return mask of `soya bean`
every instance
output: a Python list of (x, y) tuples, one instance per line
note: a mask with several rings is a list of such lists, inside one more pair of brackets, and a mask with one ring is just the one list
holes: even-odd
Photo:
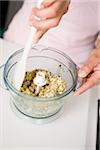
[(29, 86), (30, 93), (31, 91), (33, 93), (35, 90), (36, 89), (31, 86)]
[(35, 95), (36, 88), (37, 88), (33, 81), (34, 77), (35, 77), (37, 72), (40, 71), (46, 72), (45, 73), (45, 77), (47, 80), (48, 81), (46, 85), (41, 88), (39, 94), (37, 96), (38, 96), (41, 97), (52, 97), (56, 95), (63, 94), (61, 93), (65, 92), (66, 88), (66, 84), (64, 80), (60, 79), (62, 78), (54, 74), (49, 71), (40, 69), (35, 69), (33, 70), (29, 72), (29, 71), (25, 73), (25, 77), (22, 85), (20, 89), (20, 92), (23, 92), (30, 95), (36, 96), (36, 95)]

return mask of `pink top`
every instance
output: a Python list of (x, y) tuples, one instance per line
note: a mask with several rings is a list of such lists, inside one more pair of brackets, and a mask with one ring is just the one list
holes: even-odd
[[(100, 29), (100, 1), (96, 0), (95, 1), (91, 0), (86, 0), (79, 2), (78, 1), (80, 0), (72, 0), (68, 13), (64, 15), (59, 25), (59, 26), (49, 30), (42, 38), (38, 43), (48, 47), (49, 46), (63, 51), (72, 58), (75, 63), (79, 65), (85, 63), (89, 55), (89, 54), (94, 47), (95, 41), (99, 33)], [(30, 13), (33, 6), (34, 8), (34, 4), (33, 0), (31, 1), (26, 0), (22, 8), (16, 15), (10, 25), (8, 30), (5, 34), (5, 39), (19, 44), (23, 46), (24, 47), (26, 41), (29, 33), (30, 32), (29, 19)]]

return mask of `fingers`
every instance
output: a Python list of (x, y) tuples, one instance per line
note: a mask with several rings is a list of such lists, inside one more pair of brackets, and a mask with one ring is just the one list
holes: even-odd
[[(69, 3), (65, 0), (45, 0), (42, 4), (43, 7), (39, 8), (33, 8), (32, 11), (31, 15), (29, 21), (30, 19), (30, 24), (35, 27), (39, 30), (45, 29), (49, 29), (57, 26), (59, 23), (63, 14), (66, 12), (67, 12), (67, 7), (68, 9)], [(40, 20), (38, 19), (36, 18), (40, 18)]]
[(86, 78), (86, 82), (84, 83), (82, 87), (81, 87), (76, 91), (74, 95), (79, 95), (95, 85), (100, 83), (100, 49), (97, 49), (93, 50), (86, 64), (82, 66), (78, 73), (78, 76), (82, 78)]
[(88, 74), (92, 72), (93, 68), (97, 65), (98, 61), (98, 59), (96, 55), (95, 54), (95, 49), (91, 54), (86, 64), (82, 66), (78, 72), (78, 76), (83, 78), (87, 76)]
[(40, 20), (42, 21), (38, 20), (35, 20), (37, 19), (32, 20), (31, 24), (35, 26), (34, 27), (38, 29), (39, 30), (44, 30), (45, 29), (46, 30), (50, 28), (55, 27), (57, 26), (59, 22), (59, 18), (54, 18), (54, 19)]
[(93, 70), (96, 71), (100, 71), (100, 62), (97, 66), (96, 64), (96, 68), (95, 66)]
[(91, 88), (95, 85), (96, 85), (100, 83), (100, 71), (97, 71), (93, 73), (90, 77), (91, 78), (86, 79), (88, 80), (83, 84), (83, 86), (78, 89), (74, 94), (76, 96), (81, 94)]
[(44, 7), (49, 7), (51, 5), (56, 1), (58, 0), (44, 0), (42, 4)]
[(30, 21), (35, 18), (33, 17), (36, 16), (42, 19), (43, 18), (49, 19), (50, 18), (55, 18), (62, 15), (63, 14), (67, 11), (67, 4), (64, 6), (62, 6), (63, 2), (62, 4), (60, 0), (60, 2), (58, 1), (59, 2), (55, 1), (57, 2), (55, 3), (50, 7), (48, 7), (44, 8), (46, 7), (42, 8), (33, 8), (32, 11), (30, 19)]
[(98, 38), (95, 43), (96, 48), (100, 48), (100, 39)]
[(70, 2), (69, 1), (67, 2), (67, 0), (44, 0), (42, 4), (44, 7), (48, 7), (52, 5), (53, 3), (58, 2), (63, 4), (66, 3), (66, 1), (69, 5)]
[(32, 14), (30, 18), (30, 21), (35, 18), (33, 17), (36, 16), (40, 18), (41, 19), (46, 18), (44, 19), (54, 18), (52, 17), (57, 17), (57, 13), (56, 10), (52, 10), (51, 12), (51, 7), (47, 8), (40, 8), (42, 9), (37, 8), (33, 8), (32, 10)]
[[(65, 0), (45, 0), (42, 4), (44, 7), (45, 9), (47, 6), (47, 10), (49, 7), (51, 11), (52, 14), (52, 10), (55, 15), (55, 11), (57, 15), (61, 14), (60, 15), (65, 13), (66, 12), (67, 12), (69, 5), (70, 4), (69, 1)], [(50, 7), (50, 6), (51, 6), (52, 7)]]
[(89, 64), (91, 63), (88, 63), (84, 65), (78, 72), (78, 76), (83, 78), (86, 77), (92, 70), (93, 68), (94, 67)]
[(48, 31), (46, 30), (38, 30), (35, 35), (33, 39), (33, 43), (36, 43), (40, 40), (38, 39), (42, 39), (41, 38), (45, 33), (46, 32)]
[(100, 67), (97, 65), (99, 61), (98, 60), (97, 50), (93, 50), (86, 64), (82, 66), (80, 70), (78, 72), (78, 76), (82, 78), (86, 78), (86, 81), (83, 85), (83, 86), (78, 89), (75, 93), (75, 95), (79, 95), (81, 94), (90, 88), (97, 84), (97, 83), (100, 79), (99, 80), (100, 76), (100, 72), (98, 68)]

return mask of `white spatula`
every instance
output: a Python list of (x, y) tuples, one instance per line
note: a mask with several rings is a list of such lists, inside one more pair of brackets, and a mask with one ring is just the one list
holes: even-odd
[[(15, 73), (14, 76), (14, 84), (17, 90), (20, 90), (20, 88), (23, 82), (25, 74), (26, 69), (26, 65), (28, 56), (30, 50), (33, 45), (35, 46), (35, 43), (33, 43), (33, 39), (35, 35), (35, 34), (37, 31), (37, 29), (33, 27), (31, 27), (31, 29), (29, 37), (26, 44), (21, 58), (16, 67)], [(44, 1), (42, 0), (38, 0), (37, 3), (37, 7), (39, 8), (40, 7), (42, 2)]]

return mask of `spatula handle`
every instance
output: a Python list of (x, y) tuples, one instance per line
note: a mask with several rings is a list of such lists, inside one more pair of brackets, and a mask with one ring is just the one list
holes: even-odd
[[(33, 39), (37, 31), (38, 30), (34, 27), (31, 27), (31, 30), (26, 44), (25, 48), (24, 52), (25, 50), (25, 56), (28, 56), (29, 50), (31, 49), (32, 45), (35, 45), (37, 43), (33, 43)], [(40, 8), (41, 4), (43, 1), (44, 0), (37, 0), (37, 8)], [(24, 53), (23, 54), (24, 56)], [(26, 53), (27, 53), (27, 54), (26, 55)]]
[[(35, 27), (31, 27), (31, 32), (30, 37), (33, 35), (34, 36), (37, 30)], [(43, 0), (37, 0), (37, 2), (36, 7), (39, 8), (40, 8), (41, 4), (42, 4)], [(37, 17), (37, 19), (38, 19), (38, 18)]]

